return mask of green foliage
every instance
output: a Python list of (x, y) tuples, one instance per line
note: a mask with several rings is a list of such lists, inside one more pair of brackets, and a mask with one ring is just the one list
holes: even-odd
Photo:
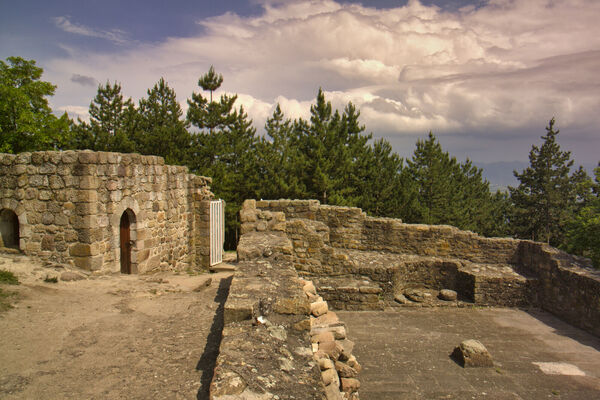
[(402, 188), (404, 195), (402, 210), (402, 217), (408, 222), (431, 224), (447, 224), (485, 234), (502, 234), (504, 221), (501, 216), (503, 207), (501, 195), (493, 196), (489, 190), (489, 183), (482, 178), (482, 170), (474, 166), (470, 160), (460, 163), (443, 150), (441, 146), (433, 134), (429, 133), (427, 141), (418, 140), (414, 154), (403, 171)]
[(56, 87), (50, 83), (40, 80), (43, 72), (42, 68), (36, 67), (36, 62), (18, 57), (7, 57), (8, 64), (0, 60), (0, 152), (9, 153), (16, 153), (26, 151), (61, 149), (66, 147), (70, 139), (69, 121), (66, 113), (59, 118), (53, 115), (48, 103), (47, 97), (54, 94)]
[(4, 270), (0, 270), (0, 284), (18, 285), (19, 283), (18, 278), (10, 271)]
[(294, 136), (292, 142), (301, 154), (296, 160), (295, 172), (304, 191), (304, 197), (320, 200), (322, 204), (355, 205), (359, 194), (355, 186), (350, 185), (357, 162), (367, 150), (367, 142), (372, 136), (361, 134), (364, 129), (358, 122), (359, 114), (352, 103), (348, 104), (341, 115), (338, 111), (332, 112), (331, 102), (326, 101), (323, 91), (319, 89), (315, 105), (311, 106), (311, 115), (310, 122), (299, 120), (294, 125)]
[(136, 150), (142, 154), (148, 154), (162, 156), (168, 164), (185, 164), (191, 137), (187, 130), (188, 125), (186, 121), (182, 119), (183, 113), (179, 104), (176, 99), (175, 91), (161, 78), (148, 92), (148, 98), (140, 100), (138, 111), (139, 115), (137, 128), (135, 134)]
[(515, 171), (514, 175), (521, 182), (517, 188), (509, 187), (513, 209), (511, 220), (512, 230), (518, 237), (546, 242), (554, 246), (559, 246), (564, 243), (565, 235), (565, 228), (578, 208), (578, 204), (588, 197), (589, 187), (589, 178), (581, 168), (574, 174), (570, 175), (570, 169), (573, 164), (570, 152), (561, 150), (556, 140), (559, 130), (554, 130), (555, 121), (553, 117), (546, 128), (547, 134), (541, 137), (544, 142), (541, 147), (533, 145), (529, 155), (530, 166), (520, 173)]
[(595, 182), (591, 186), (594, 195), (590, 197), (583, 207), (580, 208), (572, 221), (568, 224), (566, 250), (572, 253), (582, 255), (590, 258), (596, 268), (600, 269), (600, 162), (598, 166), (595, 170)]
[(200, 78), (199, 85), (202, 89), (210, 91), (210, 99), (205, 98), (201, 93), (193, 93), (188, 103), (187, 121), (197, 128), (198, 132), (193, 133), (187, 156), (187, 164), (193, 172), (212, 177), (214, 182), (211, 187), (216, 196), (225, 200), (226, 240), (226, 248), (235, 248), (237, 244), (239, 223), (238, 212), (244, 199), (256, 197), (261, 178), (257, 172), (257, 148), (259, 140), (255, 135), (255, 130), (243, 108), (235, 109), (234, 106), (237, 96), (221, 95), (218, 101), (212, 99), (212, 92), (220, 87), (223, 79), (221, 75), (217, 75), (212, 67), (208, 73)]
[(99, 85), (97, 94), (89, 106), (90, 122), (85, 122), (78, 119), (78, 123), (73, 126), (74, 136), (74, 147), (80, 149), (88, 149), (98, 151), (131, 152), (136, 150), (134, 139), (138, 123), (138, 113), (131, 98), (125, 100), (121, 92), (121, 85), (116, 82), (112, 85), (108, 82), (104, 85)]
[(199, 79), (198, 84), (204, 91), (210, 91), (210, 102), (212, 102), (212, 93), (220, 87), (223, 81), (223, 76), (220, 74), (216, 74), (213, 66), (211, 65), (207, 74), (204, 75)]

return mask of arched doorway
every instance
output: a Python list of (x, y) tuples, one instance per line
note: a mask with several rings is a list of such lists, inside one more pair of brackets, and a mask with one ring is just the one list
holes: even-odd
[(17, 216), (12, 210), (6, 209), (2, 209), (0, 212), (0, 247), (3, 247), (19, 249), (20, 234), (19, 231), (19, 221)]
[(132, 227), (135, 223), (135, 215), (133, 211), (128, 208), (123, 213), (120, 220), (120, 257), (121, 273), (130, 274), (135, 271), (132, 267), (132, 249), (134, 242), (132, 239)]

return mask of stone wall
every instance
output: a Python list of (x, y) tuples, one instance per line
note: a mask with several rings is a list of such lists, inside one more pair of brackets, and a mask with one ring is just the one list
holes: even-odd
[[(259, 399), (298, 399), (357, 400), (360, 383), (357, 377), (362, 367), (352, 354), (354, 343), (347, 338), (345, 325), (318, 294), (312, 282), (300, 279), (289, 261), (281, 253), (273, 252), (270, 257), (257, 256), (253, 259), (240, 262), (233, 277), (223, 312), (223, 331), (215, 371), (210, 388), (210, 400)], [(243, 239), (247, 246), (251, 246), (255, 235), (244, 235)]]
[(161, 157), (88, 151), (22, 153), (17, 155), (0, 154), (0, 208), (11, 210), (18, 216), (20, 236), (19, 247), (24, 252), (53, 262), (72, 263), (78, 267), (93, 271), (116, 272), (120, 270), (120, 218), (126, 210), (133, 220), (131, 226), (131, 271), (142, 273), (158, 269), (181, 268), (197, 265), (204, 266), (208, 252), (207, 232), (200, 229), (207, 216), (207, 201), (213, 197), (209, 187), (211, 179), (190, 174), (186, 167), (165, 165)]
[(537, 284), (535, 290), (536, 302), (540, 307), (554, 314), (576, 326), (580, 327), (600, 337), (600, 275), (599, 271), (591, 269), (589, 260), (579, 257), (575, 257), (544, 244), (528, 241), (521, 241), (518, 251), (519, 258), (518, 270), (527, 275), (536, 276)]
[(405, 224), (399, 219), (368, 217), (360, 208), (320, 205), (318, 200), (262, 200), (254, 202), (257, 210), (268, 213), (270, 212), (283, 213), (287, 220), (296, 219), (315, 220), (323, 223), (329, 230), (329, 242), (332, 247), (370, 251), (382, 251), (394, 253), (457, 258), (479, 263), (512, 263), (520, 241), (506, 238), (486, 238), (469, 231), (463, 231), (452, 226), (436, 225)]
[[(244, 204), (241, 215), (242, 231), (251, 235), (277, 234), (288, 238), (290, 246), (285, 250), (297, 270), (303, 275), (312, 277), (325, 298), (338, 309), (380, 309), (388, 305), (397, 305), (394, 299), (403, 298), (402, 294), (417, 287), (429, 290), (428, 297), (446, 288), (458, 293), (458, 301), (437, 303), (459, 305), (463, 302), (485, 305), (508, 306), (539, 306), (582, 328), (600, 336), (600, 272), (593, 269), (589, 260), (575, 257), (540, 243), (504, 238), (487, 238), (449, 226), (435, 226), (403, 223), (399, 220), (367, 217), (359, 208), (321, 206), (317, 200), (290, 200), (258, 201), (250, 200)], [(274, 224), (260, 224), (261, 219), (274, 218), (278, 219), (276, 233), (272, 228)], [(242, 254), (249, 252), (242, 247)]]

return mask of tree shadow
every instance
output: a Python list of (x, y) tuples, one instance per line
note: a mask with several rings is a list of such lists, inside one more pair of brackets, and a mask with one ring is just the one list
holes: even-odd
[(224, 310), (225, 302), (228, 296), (232, 280), (232, 275), (228, 278), (221, 280), (214, 300), (218, 305), (211, 327), (203, 353), (196, 366), (196, 370), (202, 370), (201, 381), (201, 385), (197, 395), (197, 400), (208, 400), (210, 386), (214, 373), (217, 358), (219, 354), (220, 345), (222, 338), (222, 332), (224, 325)]

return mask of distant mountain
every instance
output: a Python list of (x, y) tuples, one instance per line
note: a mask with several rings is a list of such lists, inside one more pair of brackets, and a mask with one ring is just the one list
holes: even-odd
[[(515, 170), (521, 172), (530, 165), (528, 162), (518, 161), (513, 161), (511, 162), (496, 162), (490, 163), (474, 162), (474, 164), (483, 169), (482, 176), (490, 182), (490, 188), (493, 193), (497, 190), (506, 191), (508, 186), (516, 187), (520, 182), (514, 177), (513, 172)], [(598, 164), (583, 164), (583, 166), (591, 177), (593, 177), (593, 170)], [(580, 166), (576, 161), (571, 171), (573, 171)]]
[(510, 162), (503, 162), (483, 163), (481, 162), (475, 163), (478, 167), (483, 169), (482, 176), (490, 182), (490, 189), (494, 192), (497, 190), (507, 190), (508, 185), (514, 187), (518, 185), (518, 181), (514, 176), (512, 171), (516, 170), (519, 172), (528, 167), (529, 163), (520, 161), (514, 161)]

